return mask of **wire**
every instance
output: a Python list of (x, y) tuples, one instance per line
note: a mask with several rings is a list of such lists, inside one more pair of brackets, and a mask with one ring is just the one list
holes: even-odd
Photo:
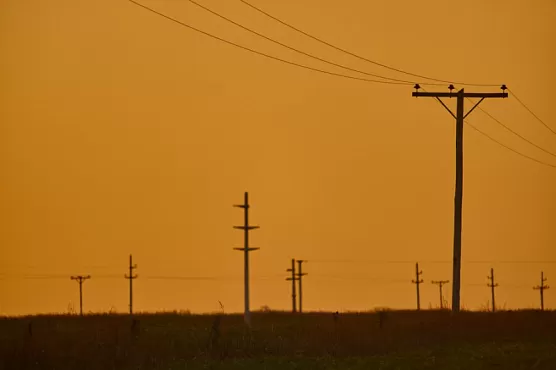
[(556, 131), (553, 129), (537, 116), (513, 91), (508, 88), (508, 90), (521, 105), (532, 115), (542, 124), (549, 130), (554, 134), (556, 134)]
[[(511, 151), (525, 158), (538, 163), (549, 167), (556, 168), (556, 166), (529, 156), (518, 151), (510, 147), (495, 139), (491, 136), (482, 131), (475, 126), (470, 123), (466, 120), (463, 121), (470, 127), (487, 138), (506, 149)], [(484, 113), (490, 116), (503, 126), (512, 132), (513, 131), (490, 115), (480, 107), (479, 107)], [(437, 100), (437, 103), (442, 105), (442, 103)], [(514, 132), (515, 135), (522, 136)], [(523, 138), (524, 140), (528, 141), (527, 139)], [(531, 143), (535, 146), (537, 145)]]
[[(513, 130), (491, 114), (487, 111), (481, 107), (478, 107), (478, 109), (490, 118), (510, 132), (518, 137), (542, 151), (556, 158), (556, 154), (552, 152), (547, 150), (531, 141), (520, 134)], [(470, 98), (467, 99), (472, 102)]]
[[(230, 23), (262, 38), (271, 42), (298, 53), (322, 62), (350, 71), (359, 73), (370, 76), (392, 81), (403, 82), (409, 84), (415, 84), (416, 81), (403, 80), (383, 76), (370, 73), (360, 70), (348, 67), (344, 65), (333, 62), (327, 60), (300, 50), (278, 41), (267, 36), (242, 25), (228, 18), (193, 0), (188, 0), (189, 2), (218, 17), (225, 20)], [(419, 83), (422, 85), (444, 85), (439, 83)]]
[[(417, 262), (421, 264), (444, 264), (453, 263), (453, 260), (421, 260), (417, 261), (401, 260), (341, 260), (325, 259), (321, 260), (317, 259), (318, 260), (310, 260), (314, 263), (352, 263), (375, 264), (414, 264)], [(535, 260), (531, 261), (517, 260), (470, 260), (466, 261), (462, 261), (463, 264), (556, 264), (556, 260), (549, 260), (545, 261)]]
[(325, 74), (349, 79), (375, 83), (395, 85), (402, 85), (406, 86), (411, 84), (410, 83), (375, 80), (351, 76), (332, 72), (308, 66), (276, 57), (227, 40), (204, 31), (155, 10), (145, 5), (139, 3), (134, 0), (128, 0), (128, 1), (153, 13), (192, 30), (205, 35), (214, 39), (236, 47), (264, 57), (301, 68)]
[(312, 35), (280, 19), (244, 0), (238, 0), (246, 5), (266, 16), (314, 40), (330, 47), (334, 49), (359, 59), (384, 68), (404, 74), (429, 80), (439, 82), (470, 86), (483, 86), (485, 87), (500, 86), (500, 84), (476, 84), (456, 82), (445, 80), (437, 79), (413, 73), (384, 64), (378, 62), (364, 57), (334, 45), (322, 39)]

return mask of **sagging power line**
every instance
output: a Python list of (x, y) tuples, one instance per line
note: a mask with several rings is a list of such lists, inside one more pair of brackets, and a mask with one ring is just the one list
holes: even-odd
[(362, 56), (332, 44), (318, 37), (312, 35), (280, 19), (244, 0), (240, 0), (241, 2), (262, 14), (280, 23), (285, 26), (298, 32), (320, 43), (346, 54), (369, 63), (403, 74), (441, 83), (453, 84), (467, 86), (477, 86), (492, 87), (499, 86), (499, 84), (475, 84), (451, 81), (433, 78), (418, 74), (413, 73), (378, 62)]
[[(390, 81), (401, 82), (408, 84), (413, 84), (417, 81), (412, 81), (392, 78), (367, 72), (365, 71), (349, 67), (338, 63), (332, 62), (328, 60), (303, 51), (269, 37), (261, 33), (247, 27), (193, 0), (188, 0), (189, 2), (206, 11), (240, 28), (257, 36), (287, 49), (321, 62), (353, 72), (359, 73), (365, 75)], [(440, 83), (428, 83), (424, 82), (423, 85), (440, 85)]]
[(382, 80), (376, 80), (352, 76), (328, 71), (312, 67), (302, 64), (286, 60), (239, 44), (225, 39), (207, 32), (176, 19), (138, 2), (134, 0), (128, 0), (129, 2), (145, 9), (153, 13), (169, 20), (182, 26), (224, 43), (264, 57), (270, 59), (294, 66), (308, 70), (342, 78), (380, 84), (395, 85), (402, 85), (407, 86), (412, 84), (410, 83)]

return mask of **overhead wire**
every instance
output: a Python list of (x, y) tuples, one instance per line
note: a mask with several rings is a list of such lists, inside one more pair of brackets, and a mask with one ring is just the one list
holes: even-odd
[[(483, 108), (482, 107), (478, 107), (479, 110), (484, 114), (504, 128), (513, 134), (531, 145), (544, 152), (556, 158), (556, 154), (538, 145), (517, 132), (509, 127)], [(472, 102), (472, 101), (473, 100), (469, 99), (468, 100)]]
[(452, 81), (433, 78), (418, 74), (413, 73), (375, 61), (337, 46), (298, 28), (267, 12), (244, 0), (238, 0), (260, 13), (280, 23), (285, 26), (298, 32), (320, 43), (328, 46), (334, 49), (359, 59), (373, 64), (400, 73), (432, 81), (455, 84), (467, 86), (480, 86), (487, 87), (500, 86), (500, 84), (481, 84), (456, 82)]
[[(479, 129), (468, 121), (469, 120), (464, 120), (466, 125), (482, 135), (495, 143), (508, 150), (522, 157), (530, 160), (542, 165), (553, 168), (556, 168), (556, 165), (551, 164), (547, 162), (542, 161), (535, 158), (522, 153), (506, 145)], [(499, 123), (503, 126), (507, 128), (511, 131), (513, 131), (506, 126), (500, 122)], [(440, 101), (436, 100), (438, 104), (442, 104)], [(522, 136), (516, 133), (515, 133), (517, 136)], [(483, 111), (488, 114), (484, 109)], [(483, 109), (480, 106), (479, 109)], [(524, 138), (526, 141), (528, 140)]]
[(277, 61), (301, 68), (329, 75), (353, 80), (357, 80), (366, 82), (393, 85), (402, 85), (406, 86), (411, 85), (411, 83), (391, 81), (376, 80), (352, 76), (328, 71), (312, 67), (302, 64), (286, 60), (239, 44), (225, 39), (202, 30), (158, 11), (134, 0), (127, 0), (131, 3), (155, 14), (194, 31), (219, 41), (264, 57)]
[[(267, 54), (233, 42), (199, 29), (176, 19), (138, 2), (134, 0), (127, 0), (133, 4), (187, 28), (200, 33), (217, 40), (264, 57), (309, 70), (325, 74), (349, 79), (375, 83), (394, 85), (410, 85), (405, 82), (375, 80), (346, 75), (315, 68), (298, 63), (293, 62)], [(472, 128), (494, 142), (511, 151), (525, 158), (546, 166), (556, 168), (556, 166), (539, 160), (524, 154), (504, 144), (490, 136), (468, 122), (465, 122)], [(417, 77), (444, 82), (451, 82), (449, 81), (441, 80), (429, 78), (425, 76), (410, 73), (403, 71), (403, 73)], [(478, 84), (458, 83), (456, 84), (471, 86), (498, 86), (490, 84)], [(552, 155), (555, 155), (529, 141), (529, 140), (514, 132), (516, 134), (540, 149)], [(239, 0), (257, 10), (262, 11), (243, 0)], [(327, 44), (325, 41), (314, 38)], [(340, 48), (338, 49), (345, 52), (348, 52)], [(369, 60), (369, 62), (376, 63), (376, 62)], [(507, 126), (502, 125), (512, 131)], [(400, 70), (393, 69), (399, 72)], [(313, 36), (306, 34), (310, 37)], [(330, 46), (334, 47), (331, 43)]]
[[(206, 11), (236, 26), (260, 37), (266, 40), (303, 55), (327, 64), (350, 71), (366, 75), (391, 81), (402, 82), (409, 84), (414, 84), (418, 82), (412, 81), (392, 78), (367, 72), (362, 70), (356, 69), (337, 63), (333, 62), (303, 51), (283, 43), (245, 26), (213, 10), (193, 0), (188, 0), (189, 2)], [(419, 82), (420, 85), (444, 85), (439, 83), (433, 83)]]
[(513, 91), (508, 88), (508, 90), (517, 101), (534, 117), (551, 132), (556, 135), (556, 130), (553, 129), (541, 119), (516, 95)]

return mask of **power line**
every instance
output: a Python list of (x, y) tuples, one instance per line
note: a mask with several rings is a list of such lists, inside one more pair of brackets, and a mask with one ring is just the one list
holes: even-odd
[[(229, 18), (228, 18), (193, 0), (188, 0), (188, 1), (206, 11), (236, 26), (241, 28), (266, 40), (298, 53), (316, 60), (350, 71), (355, 72), (374, 77), (397, 82), (403, 82), (409, 84), (414, 84), (416, 81), (411, 81), (392, 78), (379, 75), (356, 69), (324, 59), (309, 53), (303, 51), (283, 43), (251, 29)], [(424, 85), (444, 85), (439, 83), (424, 83)]]
[[(547, 150), (531, 141), (515, 131), (506, 125), (483, 108), (479, 107), (479, 111), (480, 110), (486, 115), (494, 121), (500, 125), (513, 134), (542, 151), (556, 158), (556, 154), (552, 152)], [(469, 98), (468, 100), (473, 103)]]
[(508, 88), (508, 90), (519, 103), (534, 117), (549, 130), (554, 134), (556, 134), (556, 131), (553, 129), (541, 119), (524, 103), (513, 91)]
[(354, 80), (375, 83), (394, 85), (409, 85), (409, 83), (402, 82), (386, 81), (376, 80), (351, 76), (324, 70), (308, 66), (298, 63), (290, 61), (261, 52), (250, 48), (225, 39), (202, 30), (185, 23), (137, 2), (134, 0), (127, 0), (131, 3), (147, 10), (153, 13), (192, 30), (205, 35), (214, 39), (236, 47), (267, 58), (291, 65), (301, 68), (329, 75)]
[[(335, 259), (311, 259), (311, 263), (348, 263), (371, 264), (414, 264), (414, 261), (406, 260), (351, 260), (343, 259), (345, 260)], [(531, 261), (523, 260), (462, 260), (463, 264), (511, 264), (556, 264), (556, 260), (548, 260), (544, 261), (538, 260), (529, 260)], [(420, 263), (431, 264), (445, 264), (452, 263), (452, 260), (420, 260)]]
[(525, 158), (545, 166), (556, 168), (556, 166), (529, 156), (518, 151), (500, 142), (484, 132), (480, 130), (475, 126), (471, 124), (466, 120), (465, 123), (470, 127), (476, 131), (492, 141), (508, 150)]
[[(495, 143), (512, 152), (525, 158), (545, 166), (556, 168), (556, 166), (546, 162), (537, 159), (522, 153), (504, 144), (503, 143), (482, 131), (475, 126), (471, 124), (468, 120), (464, 120), (465, 123), (470, 127)], [(443, 103), (439, 102), (438, 103), (442, 105), (442, 104)], [(505, 128), (506, 126), (502, 124)], [(481, 109), (483, 108), (478, 108)]]
[(312, 35), (280, 19), (268, 13), (244, 0), (240, 0), (241, 2), (262, 14), (280, 23), (285, 26), (290, 28), (318, 42), (328, 46), (336, 50), (352, 56), (359, 59), (384, 68), (404, 74), (429, 80), (439, 82), (470, 86), (480, 86), (489, 87), (498, 86), (501, 84), (481, 84), (459, 83), (451, 81), (432, 78), (422, 75), (416, 74), (384, 64), (378, 62), (364, 57), (334, 45), (322, 39)]

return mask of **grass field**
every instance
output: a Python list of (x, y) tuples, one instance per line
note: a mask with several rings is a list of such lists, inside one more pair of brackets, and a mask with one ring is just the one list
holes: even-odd
[(446, 311), (391, 311), (393, 312), (341, 314), (337, 317), (330, 313), (310, 313), (299, 315), (284, 313), (254, 313), (252, 330), (246, 330), (240, 315), (189, 315), (167, 314), (137, 315), (134, 322), (125, 315), (45, 316), (0, 319), (0, 347), (1, 369), (297, 369), (551, 369), (556, 370), (556, 312), (521, 311), (492, 313), (478, 312), (463, 312), (455, 316)]

